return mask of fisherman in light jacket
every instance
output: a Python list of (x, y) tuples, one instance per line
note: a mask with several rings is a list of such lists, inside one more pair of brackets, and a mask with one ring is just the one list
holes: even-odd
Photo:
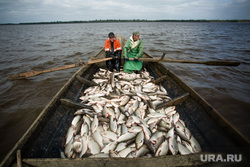
[[(138, 32), (133, 32), (132, 36), (130, 38), (126, 43), (123, 49), (124, 53), (123, 56), (125, 57), (124, 72), (131, 73), (135, 72), (135, 73), (139, 74), (142, 67), (143, 63), (142, 61), (138, 61), (138, 58), (142, 58), (143, 54), (144, 46), (142, 39), (140, 37), (140, 33)], [(129, 60), (129, 58), (134, 58), (134, 60)]]

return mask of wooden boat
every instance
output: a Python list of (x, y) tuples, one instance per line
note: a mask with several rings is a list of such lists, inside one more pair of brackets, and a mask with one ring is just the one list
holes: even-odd
[[(182, 155), (169, 155), (161, 157), (128, 159), (124, 158), (90, 159), (91, 158), (75, 159), (62, 159), (59, 151), (64, 149), (66, 132), (74, 116), (73, 114), (76, 110), (73, 104), (67, 105), (60, 99), (68, 99), (74, 102), (79, 102), (79, 97), (83, 92), (92, 83), (86, 82), (92, 78), (92, 75), (98, 71), (99, 67), (105, 67), (105, 63), (94, 64), (83, 67), (76, 72), (54, 97), (45, 108), (31, 126), (8, 154), (2, 162), (0, 166), (10, 166), (14, 165), (21, 166), (61, 166), (139, 166), (183, 166), (194, 166), (206, 164), (209, 162), (202, 162), (199, 156), (207, 154), (224, 155), (229, 154), (243, 154), (242, 161), (237, 163), (245, 163), (246, 159), (245, 157), (250, 145), (248, 140), (228, 122), (198, 94), (181, 80), (172, 72), (164, 67), (160, 62), (148, 62), (143, 65), (150, 73), (156, 81), (161, 83), (167, 90), (170, 97), (176, 100), (171, 104), (176, 106), (181, 118), (201, 145), (203, 152), (198, 154)], [(104, 57), (105, 53), (104, 48), (90, 59), (96, 59)], [(144, 57), (152, 57), (144, 51)], [(119, 39), (123, 46), (125, 39)]]

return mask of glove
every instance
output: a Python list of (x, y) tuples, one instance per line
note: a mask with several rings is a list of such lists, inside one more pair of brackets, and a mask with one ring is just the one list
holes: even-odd
[(136, 57), (135, 56), (134, 61), (138, 61), (138, 57)]
[(125, 57), (125, 60), (129, 61), (129, 58), (127, 57)]
[(115, 57), (112, 53), (111, 57), (112, 55), (112, 59), (115, 59)]

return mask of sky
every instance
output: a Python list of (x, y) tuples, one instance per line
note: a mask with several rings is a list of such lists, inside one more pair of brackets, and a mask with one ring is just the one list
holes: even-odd
[(79, 21), (115, 19), (145, 19), (150, 20), (171, 19), (183, 20), (195, 19), (207, 19), (205, 20), (218, 19), (223, 20), (246, 19), (250, 20), (250, 0), (0, 0), (0, 23), (14, 23), (37, 22), (69, 21)]

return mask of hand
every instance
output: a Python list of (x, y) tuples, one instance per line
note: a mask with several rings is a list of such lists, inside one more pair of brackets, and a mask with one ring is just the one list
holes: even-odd
[(125, 60), (129, 61), (129, 58), (127, 57), (125, 57)]
[(136, 57), (135, 56), (134, 61), (138, 61), (138, 57)]

